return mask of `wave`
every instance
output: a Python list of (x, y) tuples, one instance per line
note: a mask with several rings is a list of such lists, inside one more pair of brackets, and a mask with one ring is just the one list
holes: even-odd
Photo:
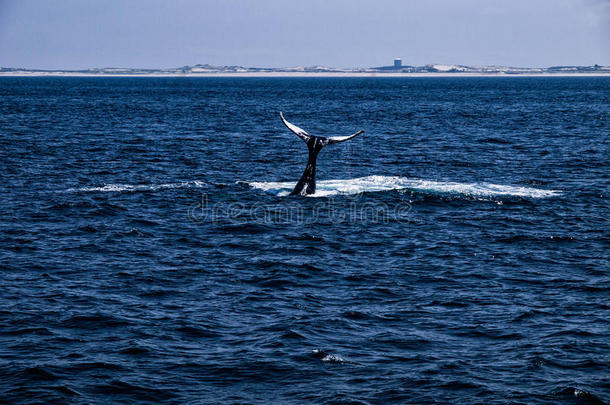
[[(463, 195), (477, 197), (487, 197), (506, 196), (532, 198), (546, 198), (561, 195), (561, 191), (518, 186), (501, 185), (488, 183), (465, 183), (432, 181), (395, 176), (373, 176), (341, 180), (323, 180), (316, 183), (316, 193), (309, 197), (326, 197), (338, 195), (348, 195), (366, 192), (379, 192), (395, 190), (410, 190), (425, 193), (447, 195)], [(251, 187), (279, 196), (289, 195), (296, 182), (249, 182)]]
[(565, 399), (572, 398), (576, 398), (579, 403), (597, 405), (603, 405), (607, 403), (592, 393), (585, 390), (574, 387), (567, 387), (555, 390), (553, 394), (559, 397), (564, 397)]
[(132, 192), (155, 191), (165, 189), (185, 188), (196, 187), (202, 187), (207, 183), (200, 181), (186, 181), (188, 182), (173, 183), (141, 185), (119, 184), (107, 184), (97, 187), (91, 187), (73, 188), (66, 190), (69, 192)]
[(318, 349), (313, 349), (312, 353), (314, 357), (319, 359), (324, 362), (328, 363), (345, 364), (350, 364), (357, 365), (358, 363), (347, 360), (340, 356), (335, 354), (328, 353), (322, 350)]

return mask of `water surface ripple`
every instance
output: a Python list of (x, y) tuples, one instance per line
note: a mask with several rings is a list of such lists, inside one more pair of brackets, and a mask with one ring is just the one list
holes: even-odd
[[(609, 159), (610, 80), (606, 78), (362, 78), (308, 79), (286, 78), (1, 78), (0, 83), (0, 207), (0, 403), (366, 403), (597, 404), (610, 402)], [(323, 149), (318, 160), (321, 197), (297, 198), (283, 196), (300, 175), (306, 160), (306, 147), (280, 123), (279, 110), (293, 122), (317, 135), (347, 135), (363, 127), (367, 132), (351, 141)]]

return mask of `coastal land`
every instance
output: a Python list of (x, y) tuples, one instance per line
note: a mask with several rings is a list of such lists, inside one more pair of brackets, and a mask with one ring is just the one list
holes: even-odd
[(164, 69), (112, 68), (94, 68), (78, 70), (55, 70), (0, 67), (0, 77), (39, 77), (43, 76), (54, 77), (68, 76), (95, 77), (484, 77), (488, 76), (497, 77), (600, 76), (610, 76), (610, 66), (556, 66), (544, 68), (533, 68), (494, 66), (445, 65), (433, 64), (421, 66), (385, 66), (369, 68), (335, 68), (322, 66), (277, 68), (263, 68), (236, 66), (218, 66), (197, 64), (198, 65)]

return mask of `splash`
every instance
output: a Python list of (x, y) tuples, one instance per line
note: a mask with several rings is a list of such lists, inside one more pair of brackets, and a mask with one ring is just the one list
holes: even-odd
[(191, 181), (187, 182), (158, 184), (141, 185), (119, 184), (108, 184), (97, 187), (91, 187), (73, 188), (66, 190), (69, 192), (135, 192), (154, 191), (166, 189), (184, 188), (193, 187), (202, 187), (207, 183), (200, 181)]
[[(369, 176), (359, 178), (340, 180), (324, 180), (317, 182), (316, 193), (309, 197), (326, 197), (338, 195), (347, 195), (365, 192), (379, 192), (395, 190), (410, 190), (425, 193), (441, 195), (460, 195), (480, 197), (508, 196), (530, 198), (546, 198), (561, 195), (560, 191), (517, 186), (502, 185), (487, 183), (465, 183), (432, 181), (395, 176)], [(250, 182), (249, 186), (275, 195), (282, 196), (288, 196), (295, 184), (294, 182)]]

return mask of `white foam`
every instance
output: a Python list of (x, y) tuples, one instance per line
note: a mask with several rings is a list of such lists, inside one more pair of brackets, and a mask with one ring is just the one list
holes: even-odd
[(322, 358), (322, 361), (325, 362), (342, 363), (346, 362), (346, 360), (340, 356), (331, 354), (328, 354)]
[[(310, 197), (327, 197), (337, 195), (347, 195), (365, 192), (375, 192), (395, 190), (411, 190), (436, 194), (461, 195), (480, 197), (510, 196), (532, 198), (545, 198), (560, 195), (561, 191), (553, 190), (547, 190), (518, 186), (501, 185), (488, 183), (464, 183), (431, 181), (394, 176), (368, 176), (359, 178), (340, 180), (323, 180), (316, 183), (316, 193)], [(295, 186), (296, 182), (250, 182), (250, 186), (278, 196), (284, 196), (289, 194)]]
[(150, 191), (154, 191), (164, 189), (169, 189), (191, 187), (202, 187), (206, 183), (201, 181), (190, 181), (187, 182), (159, 184), (141, 185), (119, 184), (108, 184), (98, 187), (91, 187), (73, 188), (66, 191), (71, 192), (127, 192)]
[(317, 355), (321, 355), (323, 357), (320, 359), (324, 362), (333, 362), (340, 363), (347, 362), (345, 359), (340, 356), (332, 354), (327, 353), (319, 349), (315, 349), (311, 352)]

